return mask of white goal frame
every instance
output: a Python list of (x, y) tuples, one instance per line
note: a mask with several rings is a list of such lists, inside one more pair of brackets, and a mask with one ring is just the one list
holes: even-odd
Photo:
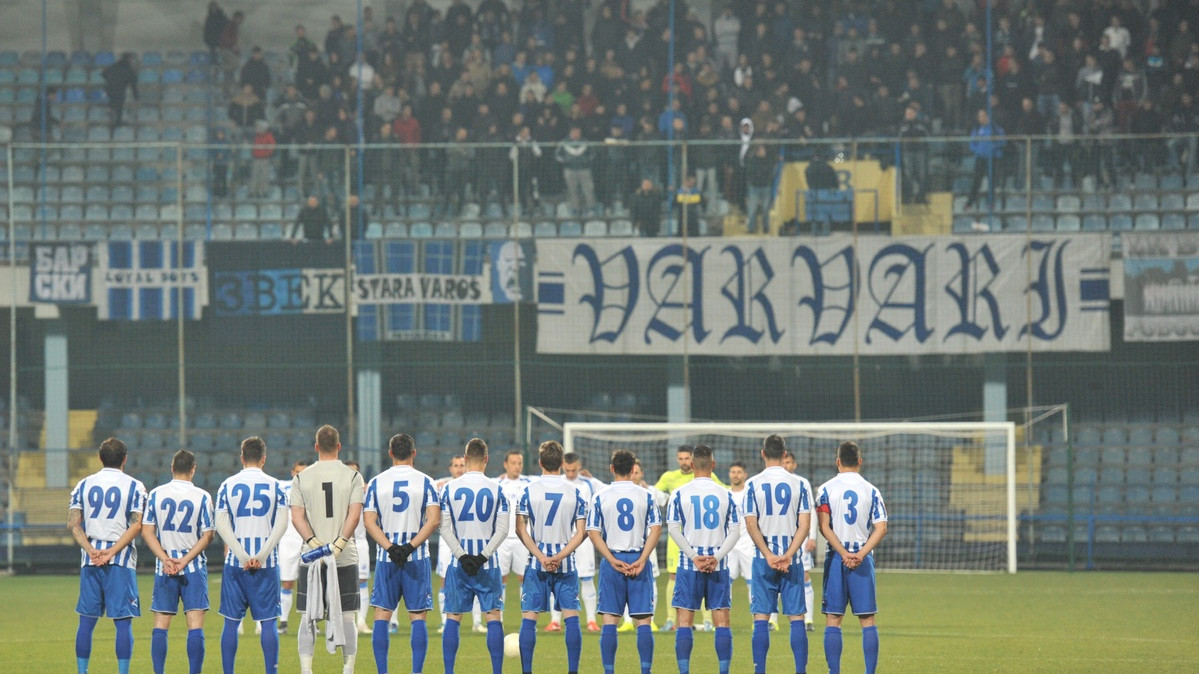
[(590, 431), (596, 433), (634, 432), (646, 435), (650, 440), (656, 432), (664, 439), (688, 434), (727, 433), (763, 436), (771, 434), (807, 433), (837, 439), (849, 436), (860, 438), (878, 437), (893, 432), (907, 432), (958, 436), (970, 431), (1003, 433), (1006, 440), (1007, 573), (1016, 573), (1017, 566), (1016, 441), (1016, 423), (1006, 422), (842, 422), (820, 423), (717, 422), (566, 422), (562, 427), (564, 452), (574, 452), (575, 438)]

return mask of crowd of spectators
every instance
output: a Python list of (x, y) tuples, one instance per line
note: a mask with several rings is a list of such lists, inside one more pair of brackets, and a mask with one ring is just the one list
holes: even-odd
[[(453, 0), (443, 14), (423, 0), (411, 0), (402, 16), (379, 18), (366, 6), (361, 31), (334, 15), (321, 40), (301, 25), (287, 49), (291, 80), (275, 83), (257, 46), (243, 59), (239, 33), (244, 17), (211, 4), (204, 35), (225, 73), (229, 118), (248, 139), (265, 119), (279, 144), (357, 143), (357, 112), (361, 101), (363, 141), (388, 145), (363, 157), (363, 181), (376, 187), (374, 209), (386, 208), (423, 187), (459, 202), (509, 199), (514, 169), (524, 207), (535, 206), (541, 194), (563, 195), (581, 213), (648, 191), (668, 194), (683, 184), (678, 153), (659, 147), (628, 146), (627, 141), (724, 140), (727, 146), (694, 145), (687, 165), (707, 203), (720, 198), (761, 209), (763, 171), (746, 171), (754, 140), (777, 138), (796, 144), (823, 138), (964, 135), (979, 131), (979, 110), (987, 110), (987, 133), (1054, 136), (1034, 158), (1037, 169), (1060, 179), (1090, 174), (1108, 184), (1116, 170), (1168, 167), (1190, 174), (1197, 169), (1195, 138), (1152, 144), (1147, 151), (1116, 143), (1097, 153), (1086, 144), (1117, 133), (1149, 134), (1199, 131), (1195, 92), (1199, 79), (1199, 3), (1189, 0), (996, 0), (988, 36), (984, 2), (972, 0), (869, 0), (815, 1), (731, 0), (705, 24), (684, 0), (661, 0), (645, 11), (633, 11), (628, 0), (604, 0), (591, 22), (584, 22), (585, 3), (563, 0), (484, 0), (474, 9), (463, 0)], [(298, 180), (303, 192), (334, 204), (344, 177), (342, 155), (315, 148), (276, 153), (280, 178)], [(926, 192), (919, 165), (905, 191)], [(416, 152), (396, 151), (417, 143), (449, 144)], [(504, 144), (508, 147), (453, 147), (462, 142)]]

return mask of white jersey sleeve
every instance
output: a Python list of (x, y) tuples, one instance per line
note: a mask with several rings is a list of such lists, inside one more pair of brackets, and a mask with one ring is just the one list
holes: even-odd
[[(709, 478), (698, 477), (674, 490), (670, 499), (667, 516), (667, 524), (679, 524), (685, 538), (698, 556), (714, 556), (723, 545), (731, 528), (739, 524), (739, 517), (733, 496), (727, 489), (718, 485)], [(679, 551), (679, 569), (695, 570), (694, 562)], [(727, 558), (721, 558), (717, 570), (727, 569)]]
[[(440, 499), (443, 521), (448, 518), (453, 528), (454, 534), (467, 554), (481, 554), (494, 534), (498, 517), (510, 517), (512, 510), (502, 488), (498, 483), (479, 472), (469, 472), (448, 483), (441, 492)], [(493, 553), (485, 565), (484, 569), (498, 568), (498, 556)], [(452, 560), (450, 564), (458, 564), (457, 560)]]

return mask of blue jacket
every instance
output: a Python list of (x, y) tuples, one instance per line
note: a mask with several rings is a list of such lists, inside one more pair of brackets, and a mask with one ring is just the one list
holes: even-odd
[[(1003, 157), (1003, 148), (1006, 144), (1003, 128), (993, 124), (977, 126), (970, 134), (972, 139), (969, 145), (971, 152), (978, 158), (985, 158), (992, 157), (997, 159)], [(995, 140), (986, 140), (991, 137)]]

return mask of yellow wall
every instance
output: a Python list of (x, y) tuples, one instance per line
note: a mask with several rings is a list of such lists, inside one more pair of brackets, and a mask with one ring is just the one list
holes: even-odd
[[(854, 208), (855, 218), (858, 223), (888, 222), (893, 219), (895, 204), (895, 185), (896, 175), (894, 167), (883, 170), (876, 160), (838, 162), (831, 164), (843, 182), (856, 190)], [(809, 162), (790, 162), (784, 164), (774, 207), (771, 213), (771, 231), (777, 232), (781, 223), (795, 218), (804, 212), (804, 202), (802, 191), (808, 190), (804, 173)], [(875, 198), (876, 192), (863, 190), (877, 190), (877, 216)], [(848, 181), (844, 176), (849, 173)]]

